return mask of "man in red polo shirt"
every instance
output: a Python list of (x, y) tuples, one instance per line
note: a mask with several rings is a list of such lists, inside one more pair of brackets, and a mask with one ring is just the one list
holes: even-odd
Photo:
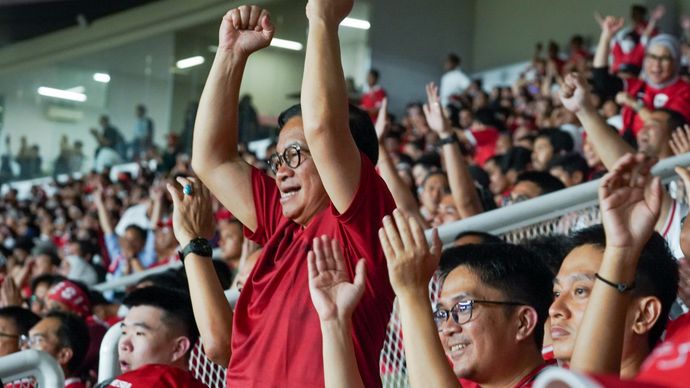
[(366, 291), (353, 318), (353, 335), (357, 362), (367, 387), (382, 386), (377, 369), (393, 299), (382, 251), (375, 236), (382, 218), (394, 209), (394, 202), (384, 182), (373, 169), (378, 157), (376, 133), (367, 114), (355, 107), (348, 107), (344, 77), (339, 53), (338, 26), (353, 6), (353, 0), (312, 0), (307, 5), (309, 28), (300, 105), (293, 106), (279, 116), (280, 133), (276, 153), (269, 160), (276, 179), (248, 166), (237, 153), (237, 103), (242, 75), (249, 55), (270, 44), (274, 31), (268, 12), (256, 6), (242, 6), (227, 13), (221, 25), (219, 47), (201, 98), (195, 128), (193, 166), (200, 179), (232, 214), (243, 223), (247, 237), (263, 246), (263, 251), (243, 289), (233, 314), (226, 302), (210, 261), (210, 248), (205, 238), (214, 232), (205, 190), (197, 179), (178, 179), (184, 190), (169, 185), (176, 207), (174, 229), (181, 246), (195, 312), (206, 354), (217, 363), (229, 363), (227, 381), (230, 386), (255, 387), (322, 387), (324, 383), (319, 320), (309, 301), (306, 255), (315, 237), (327, 234), (342, 243), (348, 272), (353, 275), (357, 259), (365, 257), (368, 275)]

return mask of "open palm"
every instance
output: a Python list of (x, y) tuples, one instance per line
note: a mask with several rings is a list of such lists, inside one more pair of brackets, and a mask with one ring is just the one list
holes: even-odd
[(613, 169), (602, 180), (599, 191), (600, 204), (603, 224), (606, 232), (607, 246), (615, 247), (628, 248), (638, 245), (644, 245), (650, 237), (659, 216), (662, 201), (661, 186), (658, 178), (652, 178), (650, 171), (655, 161), (641, 154), (627, 154), (618, 160)]
[(315, 238), (313, 244), (313, 250), (308, 253), (309, 287), (312, 302), (321, 321), (349, 320), (365, 289), (365, 263), (362, 258), (357, 264), (354, 282), (350, 283), (349, 275), (346, 270), (342, 253), (338, 242), (326, 236)]

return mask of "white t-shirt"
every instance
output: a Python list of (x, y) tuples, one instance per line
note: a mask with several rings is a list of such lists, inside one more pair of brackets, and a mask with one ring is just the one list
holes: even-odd
[(441, 80), (439, 94), (440, 94), (441, 102), (444, 107), (447, 106), (450, 100), (451, 96), (463, 93), (470, 85), (471, 81), (464, 72), (462, 72), (458, 66), (456, 68), (445, 73)]

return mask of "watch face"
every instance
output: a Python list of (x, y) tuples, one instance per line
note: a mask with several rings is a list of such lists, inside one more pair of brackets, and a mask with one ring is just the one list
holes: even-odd
[(198, 254), (202, 256), (212, 256), (212, 249), (210, 245), (207, 240), (203, 239), (195, 239), (190, 242), (191, 247), (191, 251)]

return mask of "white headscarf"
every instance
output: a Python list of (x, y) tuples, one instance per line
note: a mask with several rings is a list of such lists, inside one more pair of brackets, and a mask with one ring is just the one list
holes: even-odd
[(98, 280), (96, 271), (82, 258), (75, 255), (71, 255), (64, 258), (69, 262), (70, 268), (67, 278), (71, 280), (76, 280), (82, 282), (87, 285), (91, 286), (96, 284)]

